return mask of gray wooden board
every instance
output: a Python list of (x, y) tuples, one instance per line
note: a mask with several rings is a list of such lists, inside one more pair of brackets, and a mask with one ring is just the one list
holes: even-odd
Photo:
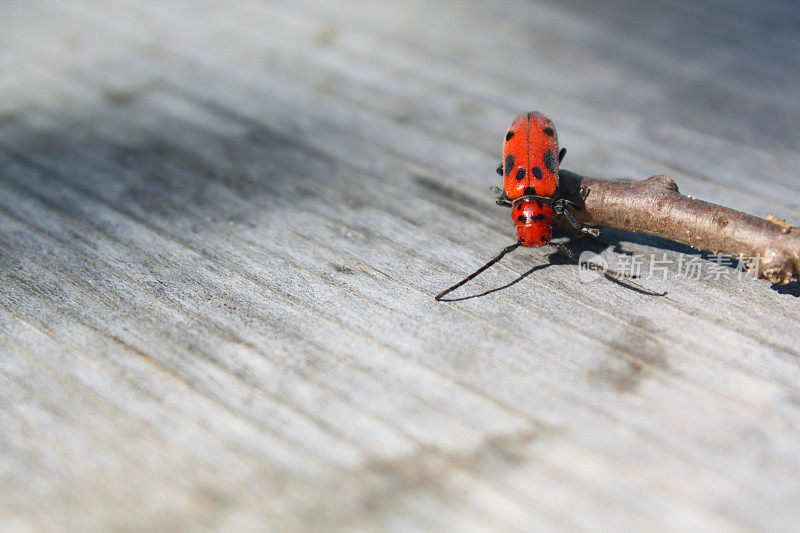
[(576, 247), (666, 259), (668, 272), (642, 282), (670, 298), (647, 297), (607, 280), (581, 284), (576, 269), (541, 249), (517, 251), (456, 295), (474, 295), (518, 281), (478, 298), (439, 304), (431, 296), (473, 270), (513, 239), (511, 223), (489, 194), (504, 129), (516, 114), (535, 108), (554, 118), (569, 169), (602, 177), (672, 176), (685, 193), (753, 213), (799, 222), (800, 11), (793, 2), (414, 2), (51, 2), (6, 0), (0, 11), (0, 530), (348, 529), (792, 531), (800, 519), (800, 290), (737, 277), (733, 267), (711, 276), (708, 257), (700, 280), (679, 275), (677, 262), (691, 260), (691, 250), (656, 239), (607, 231), (603, 243), (572, 243)]

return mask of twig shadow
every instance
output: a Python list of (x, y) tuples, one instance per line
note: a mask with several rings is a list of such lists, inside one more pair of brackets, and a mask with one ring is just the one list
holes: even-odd
[[(705, 261), (714, 262), (714, 254), (708, 251), (697, 250), (686, 245), (658, 237), (615, 230), (604, 229), (601, 238), (582, 238), (570, 240), (570, 245), (574, 247), (578, 253), (587, 250), (597, 253), (609, 249), (615, 253), (623, 255), (635, 255), (621, 248), (621, 243), (628, 242), (699, 257)], [(800, 281), (784, 285), (772, 284), (770, 288), (779, 294), (800, 298)], [(738, 273), (746, 269), (746, 265), (742, 265), (736, 258), (731, 258), (731, 260), (720, 265)], [(572, 237), (574, 235), (560, 227), (556, 232), (560, 236)], [(623, 280), (619, 280), (612, 277), (606, 276), (612, 282), (627, 286)], [(643, 292), (635, 287), (628, 287), (639, 292)], [(643, 294), (651, 294), (648, 290)], [(661, 295), (661, 293), (652, 293), (656, 295)]]
[(796, 281), (785, 285), (772, 284), (771, 287), (774, 290), (779, 294), (792, 296), (795, 297), (800, 297), (800, 281)]

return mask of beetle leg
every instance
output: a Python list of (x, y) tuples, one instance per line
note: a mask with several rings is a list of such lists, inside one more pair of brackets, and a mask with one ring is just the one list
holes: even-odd
[(573, 227), (583, 233), (597, 237), (600, 235), (599, 229), (586, 226), (579, 223), (571, 212), (569, 208), (570, 205), (574, 205), (574, 203), (564, 200), (558, 200), (553, 205), (554, 213), (558, 215), (564, 215)]
[(494, 193), (498, 195), (495, 201), (497, 205), (507, 207), (511, 207), (512, 203), (506, 194), (504, 190), (498, 187), (492, 187), (491, 190)]

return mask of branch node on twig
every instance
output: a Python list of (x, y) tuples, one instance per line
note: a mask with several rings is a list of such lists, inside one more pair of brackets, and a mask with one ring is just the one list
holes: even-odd
[(769, 215), (765, 218), (769, 221), (781, 227), (782, 229), (782, 233), (788, 233), (794, 228), (785, 221), (777, 218), (772, 215)]
[(660, 175), (654, 175), (646, 179), (643, 183), (651, 184), (655, 187), (659, 187), (668, 190), (675, 191), (679, 191), (677, 183), (671, 178), (666, 177), (668, 176), (658, 174)]

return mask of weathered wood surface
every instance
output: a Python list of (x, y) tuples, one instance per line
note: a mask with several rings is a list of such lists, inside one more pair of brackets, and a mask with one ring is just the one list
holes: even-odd
[(800, 293), (795, 285), (775, 291), (768, 283), (727, 277), (695, 280), (673, 275), (687, 249), (636, 235), (604, 235), (622, 251), (670, 258), (670, 277), (647, 282), (671, 298), (650, 298), (607, 281), (581, 284), (572, 265), (548, 263), (548, 250), (519, 251), (457, 294), (477, 294), (531, 274), (505, 290), (455, 303), (436, 303), (432, 297), (512, 241), (511, 223), (489, 194), (504, 128), (517, 113), (536, 108), (552, 116), (569, 151), (564, 167), (599, 177), (670, 175), (687, 194), (756, 214), (800, 222), (797, 174), (800, 167), (800, 14), (794, 2), (415, 2), (49, 2), (5, 0), (0, 12), (0, 530), (356, 529), (793, 531), (800, 522)]

